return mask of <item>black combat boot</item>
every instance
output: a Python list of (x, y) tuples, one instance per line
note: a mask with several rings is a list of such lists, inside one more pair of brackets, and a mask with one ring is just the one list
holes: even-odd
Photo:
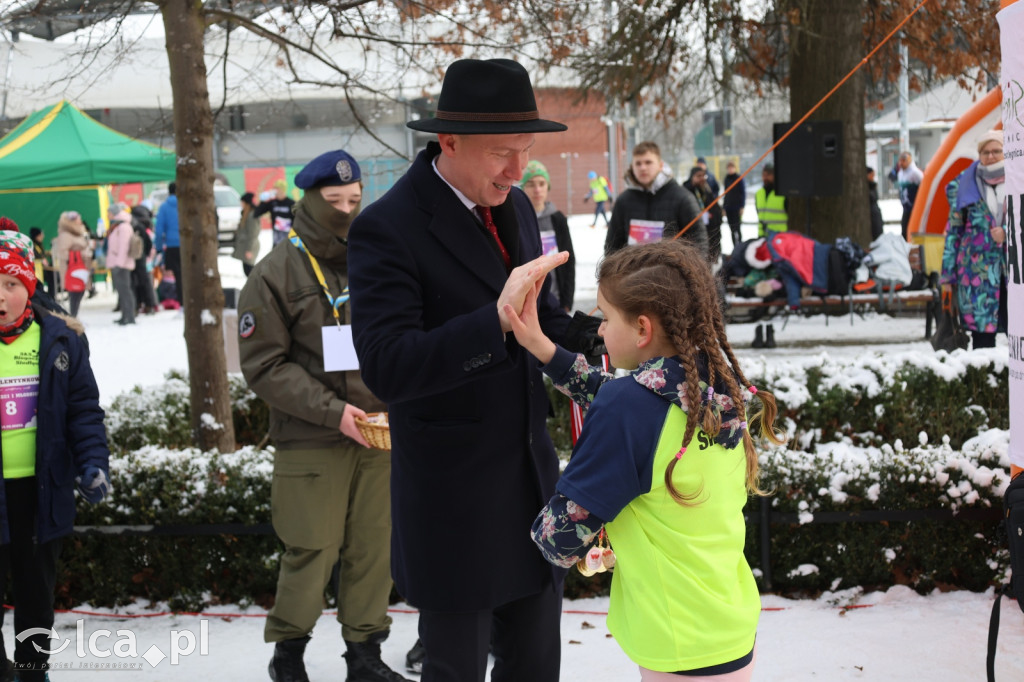
[(766, 337), (764, 343), (764, 348), (776, 348), (776, 343), (774, 333), (774, 328), (772, 324), (768, 324), (766, 331)]
[(372, 634), (369, 639), (363, 642), (356, 642), (346, 641), (347, 650), (344, 656), (347, 666), (347, 673), (346, 682), (412, 682), (390, 668), (380, 659), (380, 644), (387, 639), (389, 633), (384, 631)]
[(765, 343), (763, 333), (763, 325), (758, 324), (755, 329), (755, 337), (752, 343), (752, 348), (761, 348), (765, 347)]
[(269, 665), (269, 676), (275, 682), (309, 682), (303, 662), (304, 651), (310, 639), (309, 635), (304, 637), (286, 640), (276, 643), (273, 656)]
[(418, 638), (415, 644), (408, 652), (406, 656), (406, 668), (408, 672), (416, 674), (422, 674), (423, 662), (425, 655), (425, 650), (421, 640)]

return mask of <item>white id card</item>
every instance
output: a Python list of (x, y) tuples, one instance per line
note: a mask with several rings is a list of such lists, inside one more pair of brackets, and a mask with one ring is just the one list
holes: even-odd
[(322, 335), (324, 362), (324, 371), (340, 371), (357, 370), (359, 366), (354, 346), (351, 325), (340, 325), (335, 324), (322, 327)]

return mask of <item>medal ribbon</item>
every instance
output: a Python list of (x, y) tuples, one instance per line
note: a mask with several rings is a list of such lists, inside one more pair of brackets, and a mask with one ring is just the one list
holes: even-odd
[(315, 275), (324, 292), (329, 303), (334, 317), (337, 324), (341, 327), (341, 318), (339, 312), (340, 307), (350, 300), (349, 288), (346, 286), (341, 294), (337, 297), (332, 296), (326, 282), (322, 271), (317, 260), (308, 250), (293, 228), (288, 233), (289, 241), (302, 252), (306, 254), (312, 266)]

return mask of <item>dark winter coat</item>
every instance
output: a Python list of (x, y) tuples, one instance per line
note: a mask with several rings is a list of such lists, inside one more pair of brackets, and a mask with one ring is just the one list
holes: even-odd
[(684, 189), (692, 193), (697, 200), (700, 208), (707, 209), (706, 213), (702, 216), (702, 220), (707, 219), (705, 226), (708, 242), (708, 257), (710, 261), (716, 262), (721, 252), (721, 227), (723, 220), (723, 208), (717, 200), (717, 195), (708, 182), (704, 185), (694, 185), (692, 177), (683, 184)]
[[(636, 219), (640, 220), (659, 221), (664, 224), (663, 238), (670, 239), (697, 217), (701, 209), (695, 196), (680, 185), (663, 170), (648, 189), (640, 186), (631, 170), (626, 175), (627, 189), (620, 193), (616, 201), (608, 228), (605, 244), (605, 255), (609, 255), (628, 244), (630, 220)], [(703, 254), (708, 255), (708, 238), (705, 226), (699, 221), (689, 228), (681, 238), (698, 247)]]
[(730, 190), (728, 190), (722, 201), (724, 210), (728, 211), (744, 209), (746, 202), (746, 189), (745, 180), (741, 179), (738, 173), (727, 174), (724, 180), (724, 187), (731, 187), (736, 180), (740, 179), (739, 183)]
[(869, 195), (869, 204), (871, 223), (871, 228), (872, 242), (883, 234), (884, 228), (884, 224), (882, 214), (878, 202), (879, 199), (877, 182), (872, 181), (868, 181)]
[[(72, 532), (76, 513), (75, 502), (76, 477), (82, 476), (88, 468), (94, 466), (109, 472), (109, 451), (104, 424), (104, 410), (100, 407), (98, 389), (88, 358), (88, 350), (81, 336), (83, 329), (77, 320), (52, 313), (40, 305), (32, 305), (35, 318), (40, 327), (39, 369), (40, 379), (37, 408), (36, 455), (36, 484), (38, 492), (36, 542), (42, 544)], [(3, 480), (0, 476), (0, 544), (8, 544), (10, 540)]]
[(543, 246), (546, 252), (548, 246), (545, 241), (552, 232), (558, 252), (566, 251), (570, 254), (568, 261), (551, 272), (550, 276), (553, 286), (552, 290), (563, 309), (571, 310), (574, 302), (575, 280), (575, 256), (566, 216), (555, 208), (551, 202), (546, 202), (544, 209), (537, 217)]
[[(432, 141), (390, 191), (363, 211), (353, 224), (349, 237), (354, 341), (366, 384), (388, 404), (392, 444), (392, 570), (398, 592), (421, 609), (444, 612), (485, 610), (559, 585), (562, 573), (548, 565), (532, 543), (529, 531), (535, 515), (552, 496), (560, 467), (546, 428), (548, 401), (538, 362), (509, 335), (502, 332), (495, 303), (508, 278), (494, 239), (431, 166), (441, 147)], [(505, 203), (491, 209), (499, 234), (514, 267), (542, 254), (535, 211), (524, 193), (514, 186)], [(539, 302), (540, 323), (551, 338), (562, 339), (570, 319), (547, 291)]]

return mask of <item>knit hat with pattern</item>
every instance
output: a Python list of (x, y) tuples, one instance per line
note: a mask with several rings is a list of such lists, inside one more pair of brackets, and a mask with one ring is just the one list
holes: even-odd
[(27, 289), (30, 297), (34, 294), (36, 283), (36, 278), (33, 266), (34, 252), (31, 240), (28, 236), (17, 231), (17, 224), (4, 216), (0, 221), (0, 273), (16, 277)]

